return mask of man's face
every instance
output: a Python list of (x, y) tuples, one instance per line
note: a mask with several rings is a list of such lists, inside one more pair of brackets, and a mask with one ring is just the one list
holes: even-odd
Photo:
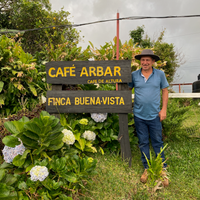
[(141, 65), (142, 69), (142, 70), (147, 71), (151, 69), (153, 64), (155, 63), (155, 60), (151, 58), (153, 57), (147, 56), (142, 56), (140, 60)]

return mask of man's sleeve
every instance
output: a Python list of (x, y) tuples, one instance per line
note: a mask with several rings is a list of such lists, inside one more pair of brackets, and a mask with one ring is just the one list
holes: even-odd
[(169, 85), (164, 72), (161, 71), (161, 79), (160, 88), (163, 89), (169, 87)]

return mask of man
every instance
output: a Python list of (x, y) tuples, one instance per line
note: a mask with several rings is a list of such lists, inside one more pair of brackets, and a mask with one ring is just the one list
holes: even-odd
[[(169, 86), (163, 71), (156, 69), (152, 67), (156, 61), (160, 60), (159, 56), (154, 55), (153, 51), (149, 49), (144, 49), (141, 54), (135, 56), (135, 59), (140, 60), (141, 65), (141, 69), (136, 71), (132, 72), (132, 82), (128, 84), (131, 90), (134, 86), (135, 95), (134, 100), (134, 106), (133, 110), (136, 130), (139, 141), (139, 146), (141, 153), (141, 159), (144, 166), (145, 170), (141, 178), (141, 182), (146, 183), (148, 176), (147, 171), (148, 165), (144, 155), (145, 154), (149, 160), (150, 159), (149, 150), (149, 136), (156, 156), (160, 152), (160, 148), (163, 148), (162, 133), (162, 128), (161, 121), (165, 119), (166, 115), (168, 99), (168, 91), (167, 87)], [(163, 186), (168, 186), (168, 181), (165, 171), (163, 170), (162, 174), (164, 178), (163, 181)], [(160, 111), (160, 90), (162, 90), (162, 108)], [(161, 155), (163, 161), (165, 160), (164, 151)], [(166, 168), (166, 164), (165, 162), (163, 168)]]

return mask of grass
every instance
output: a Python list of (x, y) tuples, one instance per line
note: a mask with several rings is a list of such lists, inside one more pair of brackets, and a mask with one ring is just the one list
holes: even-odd
[(169, 187), (160, 189), (155, 192), (152, 192), (152, 188), (147, 184), (142, 184), (140, 181), (140, 177), (143, 172), (142, 164), (140, 158), (140, 152), (137, 146), (134, 147), (132, 153), (132, 165), (130, 169), (127, 163), (122, 161), (120, 156), (115, 154), (104, 154), (106, 155), (96, 154), (95, 157), (98, 161), (97, 168), (98, 175), (92, 177), (92, 182), (87, 187), (82, 189), (83, 196), (79, 195), (79, 199), (109, 200), (155, 200), (187, 200), (192, 199), (196, 200), (200, 199), (200, 136), (200, 131), (199, 127), (200, 121), (200, 108), (191, 108), (191, 110), (185, 114), (189, 116), (183, 123), (183, 130), (187, 132), (187, 136), (180, 137), (182, 139), (171, 141), (173, 140), (167, 141), (168, 145), (167, 149), (165, 151), (165, 155), (168, 160), (167, 162), (170, 181)]

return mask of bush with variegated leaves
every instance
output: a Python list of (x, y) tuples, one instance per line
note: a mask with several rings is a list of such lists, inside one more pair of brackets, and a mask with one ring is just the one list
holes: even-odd
[(23, 108), (32, 109), (33, 105), (37, 104), (39, 101), (39, 97), (46, 92), (46, 86), (47, 84), (45, 78), (46, 77), (45, 66), (40, 65), (40, 66), (37, 65), (35, 60), (31, 54), (25, 53), (21, 47), (20, 42), (16, 42), (15, 40), (17, 37), (12, 39), (8, 38), (3, 34), (0, 38), (0, 105), (1, 109), (0, 110), (0, 114), (3, 114), (5, 116), (15, 113)]

